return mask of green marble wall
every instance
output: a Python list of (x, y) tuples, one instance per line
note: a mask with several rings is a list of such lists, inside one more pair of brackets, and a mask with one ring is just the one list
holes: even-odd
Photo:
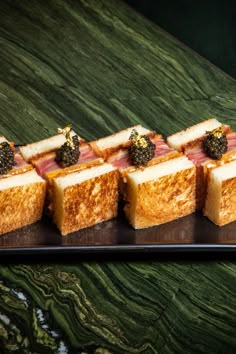
[(229, 262), (212, 263), (204, 262), (159, 262), (154, 260), (147, 262), (78, 262), (66, 265), (62, 264), (1, 266), (0, 271), (1, 278), (0, 289), (0, 328), (1, 344), (7, 350), (21, 348), (19, 353), (53, 353), (60, 352), (59, 348), (65, 348), (62, 352), (77, 353), (234, 353), (236, 348), (235, 327), (235, 314), (236, 302), (235, 298), (236, 264)]
[(124, 5), (118, 5), (117, 1), (78, 2), (50, 1), (46, 2), (28, 1), (24, 0), (16, 5), (9, 1), (2, 2), (0, 9), (2, 14), (0, 27), (1, 49), (1, 108), (0, 131), (16, 142), (25, 143), (45, 137), (56, 132), (57, 127), (73, 121), (76, 130), (87, 139), (93, 139), (139, 122), (166, 135), (174, 132), (178, 129), (210, 116), (214, 116), (235, 126), (235, 83), (211, 67), (199, 57), (170, 37), (153, 24), (139, 16)]
[[(55, 133), (58, 127), (71, 121), (78, 133), (88, 139), (93, 139), (134, 124), (139, 123), (156, 130), (165, 136), (200, 120), (213, 116), (236, 127), (235, 82), (212, 66), (154, 25), (128, 8), (125, 4), (117, 0), (43, 1), (5, 1), (0, 2), (0, 132), (17, 143), (26, 143)], [(236, 268), (235, 263), (225, 259), (217, 261), (201, 261), (201, 255), (194, 260), (175, 260), (170, 257), (160, 259), (159, 255), (138, 259), (88, 259), (61, 257), (53, 261), (45, 255), (44, 259), (29, 262), (27, 258), (2, 260), (0, 268), (0, 352), (31, 353), (234, 353), (236, 349), (235, 336), (236, 321), (235, 314)]]

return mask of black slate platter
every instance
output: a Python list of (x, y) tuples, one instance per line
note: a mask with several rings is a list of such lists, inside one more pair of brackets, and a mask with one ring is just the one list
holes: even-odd
[(46, 217), (36, 223), (1, 236), (0, 239), (0, 256), (21, 255), (56, 255), (65, 254), (70, 255), (74, 254), (129, 253), (148, 253), (155, 252), (159, 253), (218, 252), (232, 252), (236, 251), (236, 221), (222, 227), (218, 227), (199, 213), (195, 213), (190, 215), (165, 224), (141, 230), (135, 230), (129, 225), (121, 210), (117, 218), (79, 231), (66, 236), (61, 236), (55, 225)]

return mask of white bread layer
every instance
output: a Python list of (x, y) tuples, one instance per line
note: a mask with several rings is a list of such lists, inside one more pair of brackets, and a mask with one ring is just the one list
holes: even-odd
[(70, 186), (81, 183), (88, 180), (110, 172), (117, 169), (108, 163), (104, 163), (104, 164), (85, 169), (80, 171), (56, 178), (55, 179), (54, 181), (57, 187), (64, 189)]
[(134, 183), (138, 185), (147, 182), (152, 181), (161, 177), (175, 173), (179, 171), (180, 171), (191, 168), (194, 166), (193, 162), (189, 160), (186, 156), (182, 156), (180, 157), (174, 158), (170, 160), (148, 167), (142, 170), (137, 170), (133, 172), (128, 173), (128, 178)]
[(29, 184), (43, 182), (41, 183), (46, 183), (45, 180), (40, 177), (34, 169), (24, 173), (15, 175), (5, 178), (0, 179), (0, 191), (11, 188), (23, 186)]
[(212, 118), (202, 122), (187, 128), (187, 129), (181, 131), (167, 137), (167, 143), (169, 146), (174, 148), (178, 150), (184, 145), (201, 137), (206, 134), (207, 131), (211, 131), (221, 126), (223, 124), (214, 118)]
[(236, 177), (236, 161), (232, 161), (230, 162), (225, 164), (212, 170), (212, 177), (214, 178), (220, 183), (225, 180), (227, 180)]
[(128, 142), (132, 131), (134, 129), (141, 135), (145, 135), (151, 132), (151, 131), (140, 125), (135, 125), (137, 126), (134, 126), (118, 132), (109, 136), (99, 139), (96, 142), (96, 146), (97, 146), (99, 150), (104, 150), (109, 148), (113, 148), (117, 146), (119, 146)]
[[(29, 144), (25, 146), (20, 147), (20, 150), (23, 157), (27, 162), (31, 160), (35, 157), (44, 153), (54, 151), (60, 148), (60, 146), (66, 142), (66, 140), (65, 136), (61, 133), (51, 137)], [(77, 134), (73, 131), (70, 132), (71, 137)]]

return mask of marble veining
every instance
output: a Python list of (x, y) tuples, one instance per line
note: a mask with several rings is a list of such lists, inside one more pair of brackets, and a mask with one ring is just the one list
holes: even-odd
[(190, 343), (189, 353), (215, 353), (216, 342), (218, 352), (223, 352), (227, 346), (227, 353), (233, 353), (236, 344), (235, 333), (234, 309), (236, 305), (234, 296), (236, 271), (235, 264), (228, 262), (219, 263), (161, 262), (140, 263), (134, 262), (104, 263), (93, 262), (68, 265), (24, 265), (4, 266), (0, 268), (1, 281), (0, 330), (2, 343), (6, 345), (6, 349), (20, 347), (26, 354), (29, 347), (39, 353), (50, 353), (59, 352), (59, 348), (64, 345), (70, 353), (83, 348), (85, 353), (90, 353), (101, 347), (105, 352), (110, 353), (180, 353)]
[[(173, 132), (182, 125), (212, 116), (234, 124), (235, 103), (224, 98), (219, 102), (216, 97), (222, 97), (226, 93), (235, 97), (235, 87), (234, 82), (211, 66), (156, 26), (133, 12), (123, 4), (113, 0), (108, 2), (79, 1), (75, 2), (52, 1), (42, 4), (35, 1), (22, 1), (16, 5), (9, 1), (2, 2), (0, 8), (2, 15), (0, 27), (0, 41), (2, 50), (0, 55), (1, 71), (0, 92), (1, 112), (0, 131), (19, 143), (25, 143), (55, 133), (57, 126), (69, 121), (73, 123), (80, 134), (89, 140), (139, 122), (166, 135)], [(221, 109), (222, 103), (227, 105), (227, 110)], [(92, 120), (94, 129), (89, 128)]]
[[(234, 81), (156, 26), (136, 13), (119, 0), (81, 0), (17, 1), (5, 0), (0, 3), (0, 132), (9, 139), (22, 144), (43, 138), (56, 133), (58, 127), (71, 122), (79, 134), (88, 140), (94, 139), (126, 127), (139, 123), (157, 131), (165, 136), (209, 117), (215, 117), (236, 129), (236, 89)], [(115, 353), (235, 353), (236, 264), (229, 261), (214, 262), (174, 261), (158, 261), (158, 257), (143, 261), (91, 261), (83, 262), (78, 259), (70, 263), (64, 262), (62, 256), (57, 263), (0, 264), (0, 346), (4, 353)]]

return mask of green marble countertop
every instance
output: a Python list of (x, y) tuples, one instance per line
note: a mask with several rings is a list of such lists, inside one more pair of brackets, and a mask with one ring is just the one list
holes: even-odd
[[(89, 140), (97, 138), (126, 127), (140, 123), (161, 133), (165, 136), (209, 117), (215, 117), (236, 129), (236, 89), (235, 82), (189, 49), (117, 0), (43, 1), (17, 1), (5, 0), (0, 3), (0, 133), (19, 144), (38, 140), (56, 132), (57, 128), (71, 122), (78, 133)], [(215, 261), (161, 259), (156, 258), (135, 260), (76, 260), (69, 262), (61, 258), (56, 262), (30, 263), (0, 264), (0, 352), (31, 353), (236, 353), (236, 263), (226, 259)]]

